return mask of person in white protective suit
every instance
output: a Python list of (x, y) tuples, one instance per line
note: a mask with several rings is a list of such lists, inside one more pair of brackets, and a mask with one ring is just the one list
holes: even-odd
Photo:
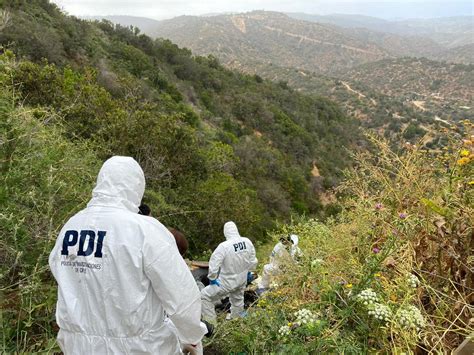
[(287, 237), (282, 237), (278, 243), (274, 247), (270, 256), (270, 260), (269, 264), (264, 264), (262, 276), (258, 286), (257, 293), (263, 292), (270, 287), (271, 280), (272, 276), (277, 275), (279, 272), (280, 265), (282, 264), (291, 257), (289, 253), (288, 248), (291, 244), (291, 240)]
[[(58, 285), (58, 298), (56, 312), (56, 319), (59, 326), (58, 342), (64, 354), (181, 354), (181, 347), (190, 349), (197, 353), (202, 352), (201, 340), (206, 331), (205, 325), (200, 322), (201, 310), (200, 293), (186, 264), (178, 251), (174, 238), (168, 230), (154, 218), (136, 214), (145, 189), (144, 172), (133, 158), (115, 156), (106, 161), (101, 168), (91, 199), (86, 208), (72, 217), (61, 230), (49, 258), (49, 265)], [(172, 320), (175, 329), (164, 322), (165, 314)]]
[(220, 243), (211, 256), (209, 263), (209, 268), (208, 277), (211, 283), (201, 291), (202, 307), (202, 318), (207, 321), (215, 324), (216, 320), (215, 303), (224, 298), (228, 297), (231, 304), (231, 318), (239, 317), (244, 315), (244, 293), (248, 278), (249, 271), (255, 269), (258, 262), (253, 244), (248, 238), (241, 237), (235, 223), (230, 221), (224, 224), (224, 234), (226, 241)]
[(303, 254), (298, 246), (299, 238), (297, 235), (292, 234), (290, 237), (285, 236), (285, 237), (280, 238), (280, 240), (275, 246), (270, 256), (270, 260), (269, 264), (264, 264), (262, 276), (258, 286), (257, 293), (258, 294), (262, 293), (270, 287), (271, 280), (273, 276), (278, 275), (280, 271), (280, 266), (290, 261), (295, 261)]
[(299, 243), (299, 239), (298, 235), (293, 234), (289, 236), (292, 243), (290, 250), (290, 255), (293, 260), (296, 261), (303, 255), (301, 250), (298, 245)]

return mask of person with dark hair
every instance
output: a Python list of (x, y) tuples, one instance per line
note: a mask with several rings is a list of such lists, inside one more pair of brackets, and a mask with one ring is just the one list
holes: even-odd
[(151, 216), (151, 210), (149, 206), (145, 204), (142, 203), (139, 207), (139, 214), (147, 216)]
[(183, 233), (178, 230), (177, 229), (168, 227), (168, 229), (174, 237), (179, 251), (182, 257), (185, 255), (188, 249), (189, 245), (187, 240)]
[[(187, 240), (183, 233), (178, 230), (174, 228), (168, 227), (169, 232), (170, 231), (174, 238), (180, 254), (183, 258), (186, 253), (188, 249), (189, 245)], [(147, 204), (143, 203), (139, 206), (139, 214), (147, 216), (151, 216), (151, 209)]]

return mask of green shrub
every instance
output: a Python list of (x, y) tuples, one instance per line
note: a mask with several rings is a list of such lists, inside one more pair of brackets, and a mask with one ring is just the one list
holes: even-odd
[(65, 137), (63, 130), (56, 125), (50, 125), (51, 113), (43, 109), (20, 108), (3, 80), (0, 95), (1, 122), (0, 127), (1, 154), (0, 214), (1, 256), (2, 262), (0, 273), (2, 287), (0, 292), (3, 336), (2, 351), (6, 353), (48, 351), (56, 350), (54, 320), (56, 296), (56, 288), (47, 266), (47, 259), (60, 228), (70, 216), (82, 208), (89, 197), (99, 167), (99, 163), (90, 145), (83, 142), (70, 143)]

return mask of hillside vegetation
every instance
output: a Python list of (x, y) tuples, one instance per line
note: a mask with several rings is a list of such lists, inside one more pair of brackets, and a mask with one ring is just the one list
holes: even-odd
[[(473, 276), (473, 185), (474, 143), (472, 122), (460, 121), (450, 135), (443, 135), (443, 150), (431, 151), (409, 144), (401, 154), (393, 152), (385, 141), (359, 135), (359, 122), (345, 115), (335, 102), (291, 88), (285, 81), (274, 83), (254, 74), (246, 75), (224, 68), (214, 56), (199, 57), (167, 40), (154, 40), (134, 28), (118, 26), (106, 21), (92, 23), (65, 15), (47, 0), (7, 0), (0, 14), (0, 253), (2, 353), (60, 353), (55, 338), (58, 330), (54, 317), (57, 290), (46, 261), (60, 227), (87, 203), (102, 161), (113, 155), (132, 155), (144, 169), (147, 182), (144, 201), (151, 206), (153, 215), (166, 225), (183, 231), (190, 243), (190, 257), (205, 257), (222, 239), (222, 224), (234, 219), (243, 235), (252, 238), (258, 248), (283, 233), (295, 232), (301, 235), (304, 257), (298, 265), (289, 264), (276, 289), (249, 310), (249, 317), (220, 325), (205, 349), (218, 352), (281, 353), (403, 351), (422, 349), (442, 351), (455, 347), (472, 329)], [(370, 304), (357, 295), (370, 288), (377, 294)], [(336, 189), (340, 202), (323, 201), (325, 194)], [(372, 141), (371, 154), (355, 152)], [(383, 319), (373, 319), (375, 309), (383, 309)]]
[(296, 20), (280, 13), (260, 11), (254, 11), (248, 13), (207, 17), (182, 16), (169, 20), (162, 21), (151, 34), (156, 37), (168, 38), (182, 46), (189, 48), (199, 54), (213, 53), (226, 64), (237, 61), (247, 65), (251, 61), (264, 62), (286, 67), (294, 67), (323, 73), (327, 73), (339, 69), (351, 67), (355, 65), (382, 59), (388, 56), (387, 52), (372, 42), (360, 39), (344, 32), (337, 27)]
[(473, 94), (474, 90), (474, 64), (469, 65), (442, 63), (425, 59), (404, 58), (379, 61), (370, 65), (359, 66), (355, 70), (345, 71), (339, 75), (348, 79), (362, 83), (386, 95), (400, 97), (406, 99), (412, 98), (438, 100), (441, 104), (450, 106), (456, 110), (456, 103), (459, 111), (459, 106), (474, 106)]
[[(472, 17), (461, 18), (458, 28), (452, 29), (453, 23), (448, 21), (441, 21), (436, 29), (434, 20), (425, 24), (407, 21), (398, 23), (367, 17), (360, 19), (355, 16), (325, 16), (288, 14), (266, 11), (254, 11), (246, 13), (211, 16), (183, 16), (156, 22), (154, 28), (144, 21), (144, 29), (153, 37), (167, 38), (202, 55), (215, 54), (225, 65), (236, 61), (247, 67), (253, 61), (285, 67), (292, 67), (328, 75), (366, 63), (375, 62), (384, 59), (407, 57), (425, 57), (434, 60), (445, 60), (468, 64), (473, 62), (473, 57), (468, 55), (472, 50)], [(441, 36), (443, 30), (447, 30), (446, 37), (451, 38), (451, 44), (444, 41), (437, 42), (428, 35), (434, 33)], [(135, 26), (141, 27), (141, 20), (129, 18), (110, 18), (114, 21), (133, 22)], [(456, 43), (455, 38), (465, 39)]]
[(472, 120), (474, 113), (474, 65), (457, 64), (437, 62), (422, 58), (401, 58), (384, 60), (368, 65), (362, 65), (351, 70), (339, 73), (338, 77), (352, 83), (358, 83), (362, 93), (369, 97), (376, 97), (371, 92), (389, 98), (392, 103), (389, 107), (393, 114), (388, 126), (393, 131), (403, 132), (402, 135), (408, 140), (425, 136), (423, 143), (432, 148), (442, 146), (443, 139), (438, 133), (440, 127), (456, 127), (463, 120)]
[[(454, 48), (463, 46), (473, 44), (474, 40), (473, 16), (438, 17), (436, 18), (418, 18), (395, 20), (388, 20), (370, 16), (343, 14), (325, 15), (316, 15), (300, 13), (288, 13), (287, 15), (293, 18), (313, 22), (325, 24), (330, 24), (354, 30), (365, 28), (380, 33), (396, 34), (400, 36), (418, 37), (420, 39), (429, 39), (435, 42), (440, 46), (447, 48)], [(473, 57), (471, 57), (468, 63), (473, 61)], [(432, 55), (439, 56), (435, 51)], [(462, 63), (465, 61), (458, 61), (457, 62)]]
[[(352, 16), (298, 16), (309, 21), (303, 21), (284, 14), (264, 11), (254, 11), (249, 13), (203, 17), (183, 16), (169, 20), (157, 22), (155, 32), (146, 27), (152, 35), (168, 38), (201, 54), (212, 54), (219, 58), (227, 67), (282, 83), (301, 92), (329, 98), (339, 103), (347, 115), (360, 122), (362, 126), (375, 130), (389, 139), (395, 145), (408, 141), (413, 143), (426, 135), (423, 143), (432, 148), (441, 148), (444, 142), (437, 133), (440, 126), (456, 125), (459, 121), (470, 118), (474, 111), (472, 77), (472, 65), (441, 62), (416, 57), (425, 56), (450, 60), (450, 54), (469, 57), (470, 43), (462, 47), (449, 48), (426, 37), (412, 36), (418, 26), (432, 28), (432, 22), (398, 22), (391, 27), (392, 22), (372, 18)], [(452, 31), (454, 37), (466, 29), (467, 19), (463, 18), (458, 28), (454, 28), (451, 19), (441, 21), (439, 30)], [(407, 37), (392, 33), (404, 29)], [(332, 24), (317, 22), (320, 20), (334, 20)], [(379, 31), (386, 24), (387, 31)]]
[[(347, 115), (359, 121), (362, 128), (373, 130), (389, 139), (395, 147), (408, 141), (412, 143), (417, 142), (429, 132), (437, 132), (439, 128), (452, 123), (457, 124), (461, 120), (469, 118), (470, 109), (462, 108), (457, 101), (451, 100), (451, 106), (444, 106), (445, 98), (440, 98), (423, 110), (413, 104), (416, 97), (425, 97), (411, 94), (397, 96), (393, 91), (385, 93), (379, 90), (371, 88), (369, 80), (365, 80), (366, 84), (361, 81), (352, 80), (349, 75), (344, 79), (344, 74), (340, 75), (340, 79), (293, 68), (287, 68), (259, 63), (255, 63), (249, 67), (231, 64), (232, 68), (248, 73), (255, 73), (271, 80), (284, 83), (300, 92), (329, 98), (337, 102)], [(442, 146), (443, 142), (435, 133), (433, 137), (427, 136), (427, 142), (432, 141), (434, 147)], [(391, 75), (382, 71), (385, 76)], [(357, 74), (357, 68), (352, 71)], [(369, 73), (367, 79), (372, 78)], [(371, 68), (369, 63), (366, 68)], [(437, 118), (435, 112), (439, 114)]]
[(386, 142), (377, 138), (372, 138), (376, 154), (358, 154), (356, 168), (348, 173), (345, 181), (338, 190), (344, 209), (338, 217), (324, 224), (315, 220), (298, 220), (275, 231), (274, 238), (296, 232), (299, 236), (303, 256), (297, 264), (288, 262), (275, 279), (273, 290), (257, 301), (249, 310), (246, 318), (223, 322), (208, 347), (218, 353), (259, 353), (292, 354), (348, 353), (353, 354), (382, 353), (449, 353), (474, 334), (474, 272), (474, 135), (474, 125), (466, 121), (464, 136), (454, 132), (449, 133), (450, 146), (442, 153), (430, 154), (411, 145), (398, 154), (390, 150)]
[(54, 308), (56, 297), (55, 287), (47, 266), (47, 257), (58, 230), (71, 215), (85, 206), (101, 163), (111, 155), (129, 155), (135, 157), (144, 169), (147, 181), (145, 200), (151, 207), (153, 214), (165, 224), (182, 230), (189, 239), (191, 256), (205, 255), (222, 240), (222, 224), (233, 219), (243, 234), (261, 244), (277, 222), (289, 221), (292, 214), (307, 214), (323, 218), (338, 211), (336, 205), (322, 205), (319, 194), (336, 185), (342, 178), (342, 169), (352, 164), (349, 151), (359, 139), (356, 123), (348, 118), (330, 101), (300, 94), (285, 86), (227, 70), (213, 57), (197, 57), (166, 40), (153, 40), (135, 30), (107, 23), (92, 23), (65, 16), (56, 6), (44, 0), (9, 2), (0, 37), (3, 52), (0, 58), (1, 165), (0, 212), (2, 302), (3, 352), (34, 352), (57, 348), (55, 342)]
[[(180, 215), (178, 226), (190, 233), (210, 238), (209, 247), (224, 214), (211, 206), (220, 206), (214, 189), (221, 185), (221, 196), (228, 195), (229, 209), (228, 214), (238, 216), (237, 210), (252, 217), (252, 234), (258, 235), (271, 224), (272, 219), (288, 218), (293, 213), (324, 213), (317, 193), (336, 184), (341, 175), (341, 171), (350, 161), (347, 150), (357, 141), (357, 123), (344, 116), (335, 104), (327, 100), (299, 94), (287, 87), (224, 69), (214, 57), (193, 57), (190, 52), (164, 40), (154, 41), (138, 32), (106, 22), (95, 24), (62, 15), (55, 6), (45, 1), (33, 1), (27, 5), (11, 1), (11, 22), (0, 34), (1, 43), (15, 52), (17, 57), (12, 74), (12, 83), (24, 105), (49, 110), (55, 115), (50, 124), (63, 122), (67, 138), (90, 141), (96, 145), (98, 158), (103, 159), (112, 154), (126, 154), (135, 156), (144, 168), (149, 181), (150, 203), (158, 216)], [(195, 198), (196, 186), (208, 199)], [(321, 176), (311, 175), (315, 164)], [(221, 217), (209, 222), (216, 212)], [(245, 192), (239, 197), (233, 190)], [(30, 36), (29, 29), (34, 29), (35, 36)], [(206, 222), (198, 221), (205, 216)]]

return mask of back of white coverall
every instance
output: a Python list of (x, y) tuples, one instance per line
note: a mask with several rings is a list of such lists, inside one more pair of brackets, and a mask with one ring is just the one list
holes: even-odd
[[(200, 293), (188, 268), (179, 253), (173, 236), (163, 225), (153, 218), (136, 214), (143, 195), (145, 186), (144, 174), (137, 162), (130, 157), (113, 157), (106, 161), (101, 169), (93, 193), (93, 197), (86, 208), (71, 218), (61, 230), (49, 258), (49, 265), (58, 285), (58, 298), (56, 312), (56, 319), (60, 329), (58, 336), (59, 345), (65, 354), (180, 354), (180, 344), (198, 344), (205, 332), (200, 322), (201, 308)], [(165, 312), (177, 327), (174, 331), (163, 322)]]
[(244, 292), (247, 282), (247, 273), (255, 268), (258, 262), (253, 244), (248, 238), (240, 237), (237, 227), (234, 222), (227, 222), (224, 226), (224, 234), (227, 240), (221, 243), (215, 250), (210, 258), (208, 278), (211, 280), (219, 279), (220, 285), (210, 285), (206, 287), (201, 291), (202, 305), (202, 315), (205, 320), (215, 323), (216, 319), (214, 303), (228, 296), (231, 304), (231, 317), (235, 318), (243, 314), (244, 308)]

